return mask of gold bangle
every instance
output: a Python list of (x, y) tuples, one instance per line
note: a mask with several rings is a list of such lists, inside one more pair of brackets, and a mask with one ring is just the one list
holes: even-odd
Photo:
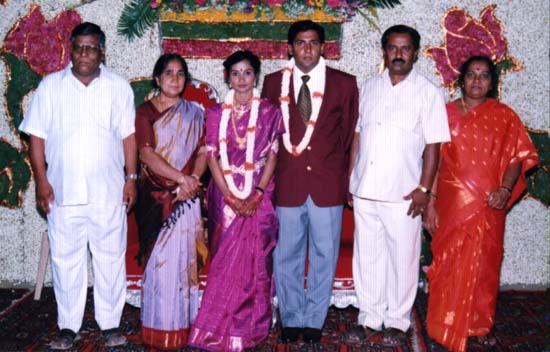
[(190, 176), (194, 178), (198, 181), (200, 180), (200, 177), (197, 175), (193, 173), (190, 175)]

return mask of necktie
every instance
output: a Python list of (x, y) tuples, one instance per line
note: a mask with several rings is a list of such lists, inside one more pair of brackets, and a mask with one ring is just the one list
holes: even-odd
[(310, 77), (309, 75), (304, 75), (301, 77), (302, 81), (302, 85), (299, 92), (298, 97), (297, 105), (303, 120), (306, 124), (309, 119), (311, 114), (312, 109), (310, 92), (308, 87), (306, 83), (309, 81)]

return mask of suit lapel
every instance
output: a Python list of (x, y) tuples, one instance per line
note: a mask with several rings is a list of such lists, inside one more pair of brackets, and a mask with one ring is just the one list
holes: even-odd
[(320, 108), (319, 115), (317, 121), (318, 124), (323, 121), (324, 118), (327, 112), (327, 107), (329, 103), (328, 100), (330, 99), (328, 98), (332, 96), (332, 91), (330, 83), (331, 74), (330, 69), (327, 65), (325, 68), (325, 84), (323, 96), (323, 100)]
[(299, 109), (298, 110), (294, 89), (294, 74), (292, 74), (290, 78), (289, 87), (289, 96), (290, 100), (289, 107), (289, 112), (290, 116), (295, 118), (297, 117), (301, 120)]

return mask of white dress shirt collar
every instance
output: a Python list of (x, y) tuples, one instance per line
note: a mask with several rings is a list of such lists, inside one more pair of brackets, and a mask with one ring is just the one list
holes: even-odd
[[(321, 82), (325, 81), (321, 79), (326, 73), (326, 63), (324, 58), (320, 56), (320, 59), (318, 63), (311, 71), (306, 74), (310, 76), (310, 79), (307, 84), (311, 92), (316, 91), (324, 92), (324, 87), (320, 87)], [(294, 96), (296, 102), (302, 83), (301, 77), (307, 73), (304, 73), (295, 65), (293, 69), (293, 74)]]

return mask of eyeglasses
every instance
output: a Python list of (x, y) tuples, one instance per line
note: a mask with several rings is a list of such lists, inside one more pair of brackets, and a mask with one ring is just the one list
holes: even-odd
[(72, 51), (80, 55), (84, 53), (96, 55), (100, 52), (100, 47), (91, 45), (82, 45), (74, 44), (72, 47)]

